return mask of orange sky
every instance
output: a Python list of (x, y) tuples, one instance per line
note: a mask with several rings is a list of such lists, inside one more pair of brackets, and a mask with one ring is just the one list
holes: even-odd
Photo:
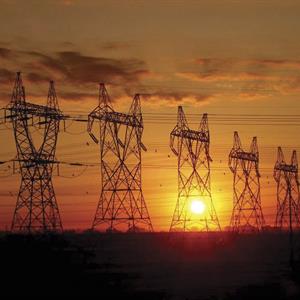
[[(300, 150), (297, 134), (299, 122), (295, 125), (261, 125), (270, 122), (264, 119), (256, 124), (242, 119), (237, 122), (219, 121), (211, 114), (234, 114), (238, 116), (245, 114), (298, 115), (300, 84), (299, 1), (228, 1), (101, 1), (58, 1), (0, 1), (0, 106), (5, 106), (9, 101), (16, 70), (22, 70), (27, 94), (27, 101), (45, 104), (49, 79), (54, 79), (61, 108), (67, 113), (74, 112), (87, 113), (93, 109), (97, 102), (97, 82), (105, 82), (116, 110), (127, 111), (134, 93), (142, 93), (142, 106), (144, 114), (144, 143), (149, 150), (143, 154), (143, 179), (144, 193), (155, 230), (168, 230), (176, 202), (177, 190), (176, 158), (169, 149), (169, 134), (176, 122), (177, 105), (183, 105), (192, 126), (197, 129), (202, 113), (208, 112), (211, 136), (212, 176), (212, 190), (214, 203), (222, 226), (228, 225), (232, 204), (232, 176), (227, 165), (228, 155), (232, 145), (233, 131), (238, 129), (245, 151), (249, 147), (252, 137), (257, 135), (260, 153), (261, 187), (263, 211), (267, 221), (273, 224), (276, 195), (275, 183), (272, 177), (277, 145), (282, 146), (289, 161), (292, 149)], [(98, 167), (89, 168), (81, 175), (82, 169), (61, 167), (61, 176), (54, 178), (55, 190), (65, 228), (86, 228), (90, 226), (98, 201), (100, 176)], [(99, 147), (89, 139), (84, 123), (70, 124), (67, 132), (60, 132), (57, 157), (63, 161), (99, 162)], [(5, 166), (0, 166), (0, 173), (0, 228), (9, 227), (20, 179), (17, 175), (6, 177), (7, 171)], [(16, 155), (12, 131), (0, 128), (0, 160), (11, 159)]]

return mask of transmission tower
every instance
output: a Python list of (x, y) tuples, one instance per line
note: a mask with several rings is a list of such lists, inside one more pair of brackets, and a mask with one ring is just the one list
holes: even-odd
[(234, 132), (234, 142), (233, 147), (229, 155), (229, 167), (233, 175), (233, 210), (230, 224), (233, 231), (241, 232), (260, 231), (263, 227), (264, 223), (264, 219), (261, 206), (260, 187), (259, 159), (259, 155), (257, 143), (257, 138), (253, 137), (252, 143), (250, 148), (250, 152), (243, 151), (238, 132)]
[(93, 230), (98, 226), (100, 230), (113, 231), (138, 231), (143, 230), (152, 231), (153, 229), (142, 191), (141, 162), (141, 150), (147, 151), (141, 140), (143, 131), (143, 122), (139, 95), (135, 95), (128, 114), (120, 113), (114, 111), (108, 94), (104, 84), (100, 84), (99, 93), (99, 105), (89, 114), (88, 121), (88, 131), (94, 142), (100, 143), (92, 132), (92, 127), (95, 120), (99, 121), (100, 133), (101, 186), (101, 191), (100, 198), (92, 226)]
[(286, 164), (284, 157), (281, 147), (278, 147), (278, 151), (277, 160), (274, 167), (274, 178), (277, 183), (277, 211), (275, 223), (275, 227), (282, 229), (293, 228), (299, 228), (300, 224), (299, 212), (300, 208), (299, 191), (298, 169), (298, 165), (296, 151), (293, 151), (290, 164)]
[[(18, 71), (10, 103), (6, 109), (6, 118), (11, 120), (13, 127), (15, 140), (17, 151), (17, 160), (19, 163), (20, 173), (22, 178), (12, 222), (12, 231), (32, 232), (41, 231), (58, 231), (62, 230), (62, 226), (52, 181), (52, 175), (53, 167), (55, 163), (55, 152), (59, 129), (59, 124), (62, 117), (62, 113), (59, 109), (53, 81), (51, 81), (48, 95), (47, 106), (42, 106), (26, 102), (25, 91), (22, 81), (20, 72)], [(44, 128), (42, 142), (39, 148), (34, 145), (33, 138), (30, 131), (31, 126)]]
[[(211, 194), (210, 173), (210, 164), (212, 160), (209, 153), (210, 138), (209, 134), (207, 114), (204, 113), (198, 130), (191, 130), (188, 125), (182, 106), (178, 106), (177, 124), (170, 134), (170, 148), (178, 158), (178, 197), (170, 228), (170, 231), (204, 231), (220, 230), (220, 224), (213, 203)], [(196, 209), (193, 209), (194, 204)]]

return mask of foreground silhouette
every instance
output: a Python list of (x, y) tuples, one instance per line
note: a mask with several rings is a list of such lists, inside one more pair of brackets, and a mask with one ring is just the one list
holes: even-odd
[[(2, 295), (40, 297), (56, 297), (61, 296), (102, 299), (114, 299), (118, 297), (125, 299), (250, 299), (259, 296), (268, 299), (299, 299), (300, 289), (299, 268), (292, 274), (288, 265), (288, 235), (283, 233), (238, 235), (226, 233), (178, 234), (154, 233), (102, 234), (95, 232), (78, 233), (68, 232), (63, 234), (31, 235), (14, 235), (2, 233), (0, 238), (2, 282)], [(295, 251), (299, 256), (299, 248)]]

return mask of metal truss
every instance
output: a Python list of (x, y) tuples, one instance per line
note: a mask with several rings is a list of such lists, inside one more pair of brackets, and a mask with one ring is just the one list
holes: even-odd
[(233, 147), (229, 155), (229, 167), (233, 175), (233, 210), (230, 224), (233, 231), (241, 232), (260, 231), (264, 225), (264, 218), (261, 207), (260, 184), (259, 161), (259, 155), (256, 136), (254, 137), (250, 148), (250, 152), (245, 152), (242, 147), (238, 132), (234, 132), (234, 142)]
[[(53, 167), (55, 163), (55, 154), (60, 122), (62, 114), (59, 109), (53, 81), (51, 81), (48, 95), (47, 106), (42, 106), (26, 102), (25, 91), (22, 81), (20, 72), (18, 72), (13, 91), (11, 101), (6, 110), (6, 118), (12, 122), (14, 134), (21, 177), (21, 183), (14, 212), (13, 219), (11, 227), (12, 231), (19, 231), (29, 233), (39, 231), (62, 231), (62, 225), (52, 181), (52, 177)], [(43, 134), (42, 143), (38, 149), (34, 144), (33, 138), (30, 130), (31, 125), (43, 129)]]
[[(178, 196), (175, 209), (170, 227), (170, 231), (213, 231), (221, 229), (214, 205), (212, 199), (210, 177), (210, 164), (212, 160), (209, 153), (210, 138), (208, 126), (208, 121), (207, 114), (203, 114), (198, 131), (190, 129), (184, 113), (183, 108), (178, 106), (177, 124), (170, 134), (170, 148), (178, 158)], [(194, 201), (199, 201), (204, 208), (202, 214), (194, 213), (192, 207)]]
[(298, 168), (298, 164), (296, 152), (295, 150), (293, 151), (290, 164), (286, 164), (284, 157), (281, 147), (278, 147), (278, 151), (277, 160), (274, 167), (274, 178), (277, 184), (277, 210), (275, 222), (275, 227), (282, 229), (293, 228), (299, 228), (300, 224), (299, 212), (300, 208), (299, 191)]
[[(141, 159), (142, 159), (141, 150), (146, 151), (146, 148), (142, 142), (143, 122), (139, 95), (135, 95), (128, 114), (121, 113), (114, 111), (108, 94), (104, 84), (100, 84), (99, 93), (99, 105), (88, 115), (88, 131), (91, 137), (95, 142), (100, 144), (101, 176), (101, 191), (100, 198), (92, 226), (94, 230), (97, 226), (100, 230), (113, 231), (152, 231), (153, 229), (143, 194), (142, 188)], [(100, 134), (99, 141), (92, 132), (93, 124), (95, 120), (99, 122)]]

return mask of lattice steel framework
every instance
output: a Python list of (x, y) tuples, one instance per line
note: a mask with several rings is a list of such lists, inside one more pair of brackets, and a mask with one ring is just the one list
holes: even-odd
[(296, 150), (293, 151), (290, 164), (286, 164), (284, 157), (281, 147), (278, 147), (278, 151), (277, 160), (274, 167), (274, 178), (277, 184), (277, 212), (275, 222), (275, 226), (280, 229), (295, 228), (299, 228), (300, 224), (299, 212), (300, 208), (299, 191), (298, 168), (298, 164)]
[(234, 142), (233, 147), (229, 155), (229, 167), (233, 175), (233, 210), (230, 224), (233, 231), (241, 232), (258, 231), (262, 230), (264, 223), (264, 218), (261, 207), (260, 184), (259, 161), (259, 155), (257, 141), (256, 137), (253, 138), (250, 148), (250, 152), (245, 152), (242, 147), (238, 132), (234, 132)]
[[(11, 228), (14, 231), (30, 232), (43, 231), (62, 231), (62, 225), (52, 181), (52, 177), (53, 165), (56, 163), (55, 158), (55, 153), (59, 129), (60, 120), (63, 115), (59, 109), (57, 98), (53, 82), (51, 81), (48, 95), (47, 106), (42, 106), (26, 102), (25, 92), (20, 73), (17, 73), (17, 77), (15, 83), (12, 95), (11, 101), (6, 110), (6, 118), (11, 120), (13, 127), (19, 165), (21, 177), (21, 183), (18, 195)], [(30, 126), (37, 126), (44, 129), (42, 142), (39, 148), (34, 145), (33, 138), (30, 130)]]
[[(210, 139), (207, 114), (203, 114), (198, 131), (190, 129), (184, 113), (183, 109), (180, 105), (178, 108), (177, 123), (170, 135), (170, 148), (178, 158), (178, 196), (170, 228), (170, 231), (212, 231), (221, 229), (213, 202), (211, 193), (210, 170), (210, 164), (212, 160), (209, 153)], [(193, 201), (200, 201), (204, 203), (205, 209), (202, 214), (193, 213), (191, 206)]]
[(99, 93), (99, 105), (89, 114), (88, 121), (88, 131), (94, 142), (100, 143), (92, 132), (92, 127), (95, 120), (99, 121), (100, 133), (101, 186), (101, 190), (100, 199), (96, 211), (92, 226), (94, 230), (97, 226), (100, 230), (113, 231), (152, 231), (153, 229), (151, 221), (143, 194), (142, 188), (141, 159), (142, 159), (141, 150), (146, 151), (146, 148), (142, 142), (143, 124), (140, 99), (139, 95), (135, 95), (128, 114), (121, 113), (114, 111), (108, 94), (104, 84), (100, 84)]

